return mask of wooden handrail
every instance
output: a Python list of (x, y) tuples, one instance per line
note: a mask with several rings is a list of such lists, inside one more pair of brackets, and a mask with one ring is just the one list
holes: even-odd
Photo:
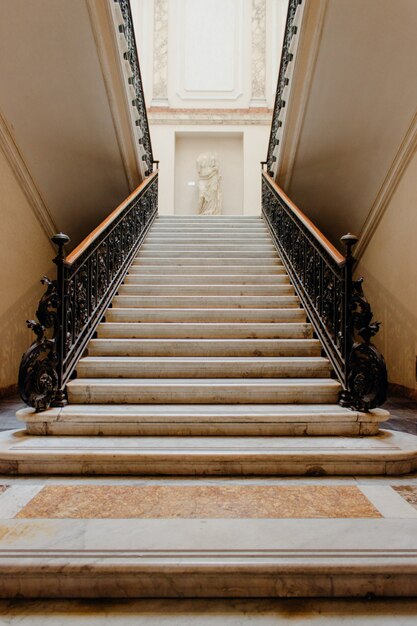
[(103, 231), (125, 208), (132, 200), (136, 196), (147, 186), (151, 183), (153, 179), (157, 176), (158, 172), (156, 171), (144, 179), (140, 185), (115, 209), (73, 250), (65, 259), (65, 265), (71, 266), (78, 258)]
[(313, 223), (295, 204), (285, 193), (267, 172), (263, 171), (262, 174), (275, 191), (303, 224), (333, 259), (340, 266), (345, 264), (345, 258), (325, 236)]

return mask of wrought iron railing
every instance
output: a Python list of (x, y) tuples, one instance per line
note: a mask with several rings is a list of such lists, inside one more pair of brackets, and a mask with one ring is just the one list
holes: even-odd
[(61, 232), (52, 238), (59, 251), (54, 261), (57, 266), (57, 279), (52, 281), (45, 277), (40, 281), (48, 287), (39, 304), (36, 314), (38, 321), (28, 320), (27, 325), (36, 333), (36, 339), (22, 357), (19, 373), (19, 391), (24, 402), (38, 411), (45, 410), (51, 406), (62, 406), (66, 404), (65, 386), (73, 373), (77, 363), (122, 281), (148, 230), (157, 214), (158, 190), (158, 172), (150, 176), (94, 231), (68, 256), (64, 257), (64, 247), (69, 241), (69, 237)]
[(149, 175), (152, 171), (154, 162), (147, 115), (143, 86), (141, 75), (134, 29), (130, 5), (130, 0), (113, 0), (119, 4), (123, 16), (124, 22), (122, 29), (126, 40), (127, 50), (124, 54), (124, 59), (128, 61), (130, 65), (132, 75), (129, 79), (129, 83), (133, 86), (135, 93), (135, 97), (131, 105), (137, 109), (138, 115), (136, 120), (136, 124), (140, 130), (140, 134), (139, 143), (142, 145), (144, 153), (142, 157), (146, 164), (147, 168), (145, 175)]
[(362, 290), (362, 279), (353, 280), (352, 274), (355, 261), (351, 250), (358, 240), (356, 236), (349, 234), (340, 238), (346, 248), (346, 256), (341, 254), (291, 201), (264, 170), (262, 180), (262, 211), (278, 251), (300, 299), (342, 386), (340, 404), (364, 411), (380, 406), (386, 400), (387, 384), (387, 372), (383, 357), (371, 342), (371, 338), (379, 331), (380, 322), (372, 322), (373, 314)]
[(293, 22), (296, 13), (297, 7), (303, 3), (303, 0), (289, 0), (285, 30), (284, 34), (280, 65), (277, 84), (275, 101), (274, 105), (272, 122), (267, 155), (267, 171), (271, 174), (276, 158), (273, 153), (278, 142), (277, 135), (282, 122), (279, 120), (281, 110), (287, 105), (283, 98), (284, 90), (288, 83), (287, 70), (289, 63), (293, 61), (293, 55), (291, 51), (291, 43), (293, 38), (297, 31)]

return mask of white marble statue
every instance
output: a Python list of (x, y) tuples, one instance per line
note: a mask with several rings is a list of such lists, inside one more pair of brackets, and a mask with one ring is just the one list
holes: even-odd
[(203, 153), (199, 155), (196, 161), (197, 170), (199, 177), (199, 181), (198, 185), (199, 191), (199, 200), (198, 213), (202, 215), (220, 215), (222, 208), (221, 177), (219, 171), (219, 166), (217, 154), (211, 152), (209, 153)]

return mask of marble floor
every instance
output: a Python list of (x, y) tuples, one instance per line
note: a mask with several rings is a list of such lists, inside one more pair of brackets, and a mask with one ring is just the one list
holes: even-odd
[[(359, 545), (365, 535), (364, 528), (374, 528), (367, 534), (378, 550), (387, 544), (393, 550), (409, 546), (411, 552), (417, 552), (417, 484), (417, 474), (399, 477), (385, 477), (243, 478), (172, 478), (108, 477), (0, 477), (0, 550), (10, 542), (16, 550), (34, 546), (58, 546), (65, 542), (66, 547), (112, 541), (115, 536), (106, 532), (104, 524), (117, 525), (121, 537), (141, 537), (150, 517), (164, 526), (175, 528), (185, 543), (200, 533), (208, 543), (221, 539), (228, 547), (238, 540), (268, 545), (279, 542), (288, 532), (290, 537), (298, 523), (304, 534), (314, 521), (323, 542), (334, 536), (334, 523), (338, 525), (340, 535)], [(389, 625), (406, 626), (417, 623), (417, 600), (412, 599), (369, 599), (234, 599), (52, 600), (0, 600), (0, 625), (61, 626), (94, 626), (108, 623), (117, 626), (189, 626), (231, 626), (247, 624), (263, 626), (280, 626), (286, 624), (328, 626), (340, 625), (357, 626)], [(392, 415), (387, 427), (417, 434), (417, 404), (401, 398), (391, 398), (387, 406)], [(17, 398), (0, 402), (0, 430), (22, 427), (13, 414), (21, 406)]]

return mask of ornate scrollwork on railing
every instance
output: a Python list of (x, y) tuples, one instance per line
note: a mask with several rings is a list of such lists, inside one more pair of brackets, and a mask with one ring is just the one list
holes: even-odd
[(385, 362), (383, 357), (376, 347), (371, 343), (371, 339), (379, 332), (380, 322), (372, 322), (373, 314), (370, 305), (364, 295), (362, 286), (363, 277), (352, 283), (350, 311), (350, 323), (352, 346), (347, 361), (347, 386), (350, 397), (349, 404), (359, 410), (366, 411), (379, 406), (385, 402), (387, 393), (387, 371)]
[[(41, 300), (36, 314), (39, 322), (27, 321), (28, 325), (37, 334), (37, 339), (23, 356), (19, 373), (19, 388), (23, 401), (40, 412), (52, 406), (63, 406), (65, 402), (65, 386), (86, 346), (114, 296), (157, 213), (158, 193), (158, 175), (155, 171), (97, 230), (92, 237), (88, 237), (72, 254), (65, 258), (63, 254), (63, 247), (70, 239), (64, 234), (55, 235), (52, 240), (58, 247), (58, 254), (54, 260), (57, 266), (57, 280), (51, 281), (45, 277), (42, 281), (48, 288)], [(46, 329), (51, 329), (51, 337), (46, 337)]]
[(135, 91), (135, 100), (132, 104), (137, 108), (138, 114), (137, 124), (140, 129), (142, 135), (139, 141), (143, 147), (144, 153), (142, 157), (146, 164), (147, 168), (145, 175), (149, 175), (153, 169), (153, 155), (144, 94), (137, 49), (133, 23), (130, 5), (130, 0), (115, 0), (120, 6), (124, 21), (123, 31), (126, 39), (127, 50), (124, 54), (125, 60), (129, 61), (132, 76), (129, 80)]
[[(56, 341), (59, 326), (58, 319), (59, 296), (57, 289), (57, 281), (51, 281), (45, 275), (41, 280), (42, 284), (47, 285), (47, 289), (40, 301), (36, 314), (38, 321), (27, 320), (26, 325), (35, 333), (36, 338), (22, 358), (19, 370), (18, 382), (20, 394), (24, 402), (38, 411), (46, 410), (51, 404), (58, 388), (58, 376), (56, 367), (58, 359)], [(48, 329), (52, 332), (49, 338), (45, 334)]]
[(302, 0), (289, 0), (287, 16), (282, 49), (280, 67), (278, 77), (270, 137), (269, 142), (267, 158), (267, 168), (270, 174), (276, 158), (274, 155), (274, 150), (277, 144), (277, 134), (281, 124), (279, 117), (281, 110), (286, 104), (283, 99), (284, 89), (288, 84), (288, 80), (286, 74), (289, 63), (294, 60), (290, 49), (292, 38), (297, 33), (293, 23), (298, 5), (302, 4)]
[(341, 238), (347, 250), (346, 256), (341, 255), (290, 201), (268, 175), (264, 172), (262, 184), (262, 210), (281, 257), (304, 307), (343, 388), (340, 400), (341, 405), (364, 411), (380, 406), (386, 400), (387, 372), (383, 357), (371, 342), (371, 338), (378, 332), (380, 322), (372, 322), (373, 315), (362, 289), (362, 279), (353, 282), (352, 275), (354, 260), (351, 251), (358, 239), (351, 234)]

